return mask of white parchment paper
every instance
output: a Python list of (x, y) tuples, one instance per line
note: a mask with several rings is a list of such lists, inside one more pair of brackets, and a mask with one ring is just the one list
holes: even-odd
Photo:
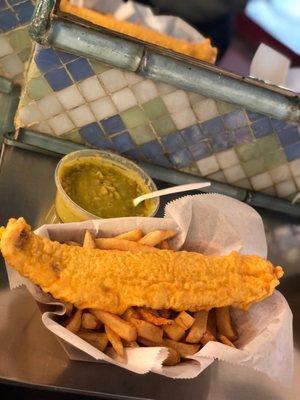
[[(248, 312), (234, 310), (233, 315), (239, 334), (236, 350), (217, 342), (209, 342), (197, 353), (179, 365), (171, 367), (163, 367), (162, 362), (166, 355), (166, 348), (147, 348), (127, 349), (124, 361), (112, 354), (106, 355), (65, 329), (56, 322), (57, 313), (63, 314), (65, 310), (62, 304), (60, 312), (53, 311), (53, 299), (7, 266), (11, 288), (25, 284), (37, 301), (49, 304), (49, 311), (42, 315), (43, 324), (51, 331), (69, 345), (67, 351), (71, 359), (94, 361), (100, 360), (115, 364), (134, 372), (142, 374), (150, 371), (173, 378), (192, 378), (197, 376), (216, 359), (253, 368), (264, 373), (273, 379), (284, 385), (290, 385), (293, 373), (293, 353), (292, 314), (284, 297), (277, 291), (270, 297), (252, 306)], [(98, 236), (112, 236), (139, 227), (146, 233), (154, 229), (174, 229), (178, 231), (177, 235), (170, 243), (174, 250), (187, 249), (208, 254), (229, 254), (233, 249), (243, 254), (256, 254), (262, 257), (267, 257), (267, 248), (262, 219), (256, 211), (249, 206), (229, 197), (213, 194), (187, 196), (170, 203), (166, 206), (164, 218), (147, 218), (137, 217), (97, 220), (80, 223), (53, 225), (44, 225), (35, 232), (59, 241), (69, 240), (82, 241), (85, 229), (90, 229)]]

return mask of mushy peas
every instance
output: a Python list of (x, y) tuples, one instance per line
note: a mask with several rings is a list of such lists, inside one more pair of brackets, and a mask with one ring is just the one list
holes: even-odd
[(63, 188), (67, 195), (79, 206), (90, 213), (103, 218), (134, 216), (149, 216), (153, 210), (153, 201), (149, 200), (143, 202), (136, 207), (133, 204), (133, 199), (149, 191), (147, 186), (136, 172), (127, 170), (115, 164), (101, 160), (96, 157), (87, 157), (67, 163), (62, 166), (60, 173), (60, 181)]

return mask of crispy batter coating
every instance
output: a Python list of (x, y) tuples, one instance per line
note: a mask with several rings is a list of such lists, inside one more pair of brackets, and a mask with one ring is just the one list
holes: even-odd
[(92, 249), (66, 245), (35, 235), (23, 218), (10, 219), (1, 239), (1, 252), (10, 266), (58, 299), (75, 304), (79, 309), (88, 308), (95, 308), (121, 315), (128, 307), (134, 306), (149, 307), (155, 309), (167, 309), (195, 311), (230, 305), (245, 309), (251, 304), (271, 295), (283, 273), (282, 267), (275, 267), (269, 262), (257, 256), (242, 256), (235, 252), (227, 256), (205, 256), (201, 254), (183, 251), (177, 252), (166, 250), (146, 253), (125, 251)]

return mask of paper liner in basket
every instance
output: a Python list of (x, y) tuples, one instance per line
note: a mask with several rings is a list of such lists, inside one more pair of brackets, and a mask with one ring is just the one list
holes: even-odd
[[(162, 362), (167, 353), (165, 348), (146, 348), (126, 349), (126, 356), (123, 360), (111, 354), (107, 355), (101, 352), (61, 326), (55, 320), (57, 315), (65, 312), (63, 305), (60, 312), (53, 312), (52, 299), (17, 273), (8, 268), (11, 289), (24, 283), (36, 300), (49, 305), (49, 311), (43, 314), (42, 319), (45, 326), (57, 336), (74, 347), (68, 346), (68, 353), (71, 359), (90, 360), (103, 360), (140, 374), (150, 371), (173, 378), (192, 378), (197, 376), (216, 359), (256, 369), (285, 385), (290, 385), (293, 372), (293, 353), (292, 314), (284, 297), (277, 291), (270, 297), (252, 306), (248, 312), (234, 310), (233, 314), (239, 334), (237, 349), (215, 342), (209, 342), (197, 353), (177, 366), (163, 367)], [(229, 254), (233, 249), (243, 254), (255, 254), (263, 257), (267, 256), (266, 240), (262, 220), (258, 213), (248, 205), (223, 195), (207, 194), (208, 195), (187, 196), (171, 202), (166, 206), (164, 218), (148, 218), (136, 217), (89, 221), (88, 222), (57, 225), (44, 225), (35, 232), (59, 241), (70, 240), (82, 242), (85, 229), (91, 229), (96, 235), (111, 236), (139, 227), (146, 233), (155, 229), (174, 229), (179, 232), (170, 243), (173, 250), (183, 249), (197, 251), (207, 254)]]

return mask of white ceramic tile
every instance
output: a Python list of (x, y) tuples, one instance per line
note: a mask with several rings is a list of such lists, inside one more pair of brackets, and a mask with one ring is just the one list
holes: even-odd
[(300, 192), (300, 174), (299, 176), (294, 178), (295, 181), (297, 186), (297, 188)]
[(174, 86), (161, 82), (157, 83), (156, 82), (156, 86), (158, 91), (160, 95), (165, 95), (169, 93), (173, 92), (178, 89)]
[(297, 190), (295, 183), (291, 179), (279, 183), (275, 185), (277, 193), (279, 197), (285, 197), (296, 192)]
[(92, 101), (105, 96), (106, 94), (97, 77), (98, 76), (93, 76), (89, 78), (84, 80), (80, 83), (78, 85), (79, 89), (87, 101)]
[(272, 186), (265, 189), (262, 189), (261, 192), (267, 195), (272, 196), (276, 196), (277, 194), (274, 186)]
[(19, 110), (17, 118), (18, 120), (17, 125), (18, 123), (18, 126), (20, 121), (20, 126), (28, 126), (37, 123), (43, 119), (43, 116), (36, 104), (35, 102), (32, 102), (27, 105)]
[(240, 187), (245, 189), (249, 189), (251, 190), (253, 189), (251, 184), (248, 178), (244, 178), (244, 179), (237, 181), (234, 183), (235, 186)]
[(117, 110), (115, 106), (111, 100), (109, 96), (102, 98), (90, 103), (89, 105), (93, 112), (97, 120), (100, 121), (103, 119), (110, 117), (116, 114), (117, 114)]
[(14, 52), (13, 48), (11, 46), (8, 41), (5, 37), (4, 35), (0, 35), (0, 58), (5, 56)]
[(289, 163), (290, 169), (293, 175), (293, 176), (297, 176), (300, 175), (300, 159), (295, 159), (297, 160), (294, 160)]
[(233, 183), (235, 182), (243, 179), (246, 178), (245, 172), (240, 164), (238, 164), (231, 167), (224, 169), (223, 171), (226, 178), (229, 183)]
[(96, 121), (95, 117), (88, 106), (88, 105), (85, 104), (69, 111), (68, 113), (76, 127), (81, 127), (88, 124)]
[(121, 89), (120, 91), (116, 92), (112, 95), (112, 99), (117, 108), (119, 112), (121, 112), (126, 110), (137, 105), (137, 100), (133, 93), (131, 89), (127, 87), (128, 88)]
[(135, 73), (126, 71), (125, 70), (124, 75), (128, 85), (133, 85), (145, 79), (144, 77)]
[(205, 121), (214, 118), (219, 115), (215, 100), (209, 99), (207, 99), (200, 102), (197, 102), (193, 104), (193, 109), (200, 122)]
[(99, 75), (102, 82), (107, 90), (107, 91), (112, 93), (121, 89), (127, 86), (127, 81), (122, 71), (118, 69), (111, 69), (106, 71)]
[(23, 72), (24, 68), (24, 66), (22, 62), (19, 57), (15, 54), (11, 54), (3, 58), (1, 61), (2, 66), (6, 73), (11, 77), (13, 77)]
[(132, 89), (137, 99), (140, 104), (143, 104), (152, 99), (153, 99), (158, 96), (158, 91), (155, 84), (150, 80), (146, 79), (132, 86)]
[(191, 104), (194, 104), (207, 99), (208, 98), (197, 93), (192, 92), (188, 92), (188, 96)]
[(35, 124), (30, 128), (38, 132), (49, 134), (53, 134), (53, 131), (47, 122), (43, 121), (37, 124)]
[(220, 170), (220, 168), (216, 158), (214, 155), (213, 155), (206, 158), (200, 160), (196, 163), (200, 172), (202, 176), (206, 176), (216, 172)]
[(75, 85), (71, 86), (57, 92), (56, 91), (56, 95), (59, 101), (62, 105), (65, 110), (69, 110), (78, 106), (84, 103), (85, 101), (83, 97), (81, 95), (78, 89)]
[(273, 185), (272, 179), (269, 173), (268, 172), (264, 172), (264, 173), (259, 174), (250, 178), (250, 180), (254, 189), (255, 190), (259, 191), (266, 188), (267, 188)]
[(239, 160), (236, 153), (234, 149), (230, 149), (223, 151), (216, 154), (217, 159), (222, 169), (228, 168), (239, 163)]
[(288, 164), (283, 164), (269, 171), (271, 175), (272, 179), (274, 183), (278, 183), (282, 181), (287, 180), (291, 175), (290, 170), (288, 166)]
[(47, 121), (52, 129), (53, 129), (54, 133), (58, 136), (62, 134), (70, 131), (75, 128), (74, 124), (72, 122), (69, 117), (65, 114), (60, 114), (52, 118)]
[(215, 181), (220, 182), (227, 182), (224, 174), (223, 171), (220, 171), (216, 172), (207, 176), (207, 178), (208, 178)]
[(37, 104), (40, 110), (47, 119), (63, 112), (63, 109), (61, 105), (54, 94), (50, 94), (41, 99), (37, 101)]
[(177, 90), (164, 96), (163, 95), (163, 100), (169, 112), (172, 114), (190, 107), (189, 99), (186, 93), (182, 90)]
[(197, 122), (196, 118), (191, 108), (186, 108), (181, 111), (171, 114), (171, 117), (177, 128), (178, 129), (183, 129), (197, 123)]

